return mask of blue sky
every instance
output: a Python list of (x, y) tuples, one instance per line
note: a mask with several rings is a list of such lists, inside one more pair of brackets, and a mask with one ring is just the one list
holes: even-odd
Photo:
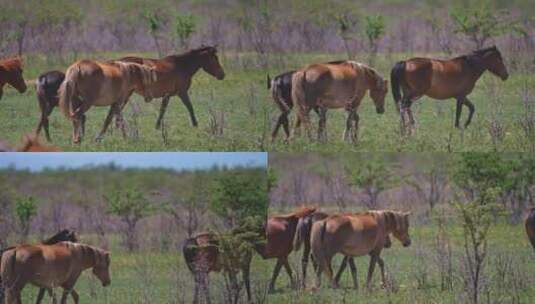
[(44, 168), (55, 168), (60, 167), (75, 168), (90, 165), (108, 164), (112, 162), (122, 167), (161, 167), (175, 169), (207, 168), (216, 165), (225, 165), (231, 167), (238, 165), (246, 165), (267, 167), (267, 153), (235, 152), (230, 153), (220, 152), (198, 152), (194, 153), (184, 152), (156, 152), (142, 153), (138, 152), (132, 153), (125, 152), (115, 153), (94, 153), (66, 152), (64, 153), (0, 153), (0, 168), (12, 166), (18, 169), (29, 169), (33, 171), (38, 171)]

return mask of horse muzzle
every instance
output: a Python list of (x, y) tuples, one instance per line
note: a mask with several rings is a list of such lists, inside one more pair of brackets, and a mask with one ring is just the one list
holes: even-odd
[(109, 286), (111, 283), (111, 281), (104, 281), (106, 282), (102, 282), (102, 286), (105, 287)]
[(223, 80), (225, 77), (225, 73), (221, 73), (217, 75), (216, 78), (216, 79), (221, 80)]
[(376, 108), (377, 115), (378, 114), (383, 114), (385, 111), (384, 107), (380, 107), (382, 108)]
[(402, 243), (403, 247), (409, 247), (411, 244), (411, 240), (410, 239)]
[(509, 77), (509, 75), (507, 72), (505, 75), (501, 76), (502, 81), (506, 81)]

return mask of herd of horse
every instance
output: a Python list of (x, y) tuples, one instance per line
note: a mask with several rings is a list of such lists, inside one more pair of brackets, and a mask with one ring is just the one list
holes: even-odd
[[(382, 287), (388, 286), (385, 271), (385, 263), (381, 257), (382, 250), (392, 246), (391, 235), (405, 247), (412, 245), (409, 230), (409, 213), (389, 210), (377, 210), (355, 213), (329, 214), (310, 207), (301, 207), (293, 212), (269, 217), (263, 228), (264, 240), (252, 244), (255, 251), (264, 259), (277, 259), (269, 285), (268, 292), (273, 292), (278, 275), (283, 267), (288, 275), (292, 286), (296, 289), (297, 283), (288, 260), (289, 255), (303, 247), (301, 281), (301, 287), (306, 289), (306, 278), (309, 259), (311, 258), (316, 275), (316, 283), (313, 289), (320, 288), (322, 272), (327, 274), (331, 288), (338, 288), (341, 276), (349, 263), (354, 288), (358, 289), (357, 269), (354, 261), (355, 257), (369, 255), (370, 259), (367, 276), (366, 285), (369, 290), (372, 285), (372, 278), (376, 264), (380, 266)], [(76, 234), (69, 230), (64, 230), (37, 245), (25, 244), (13, 246), (0, 250), (0, 303), (13, 304), (22, 304), (21, 293), (25, 286), (29, 284), (40, 287), (36, 303), (41, 304), (46, 291), (56, 304), (55, 287), (63, 287), (61, 303), (66, 304), (69, 294), (75, 303), (79, 303), (79, 296), (74, 287), (83, 270), (91, 269), (94, 276), (106, 287), (111, 283), (110, 270), (111, 262), (110, 253), (101, 249), (80, 243)], [(241, 256), (242, 260), (231, 263), (223, 263), (217, 233), (204, 232), (186, 239), (182, 246), (183, 255), (187, 266), (193, 275), (195, 284), (194, 303), (199, 303), (204, 298), (204, 302), (210, 303), (209, 282), (209, 272), (227, 271), (237, 273), (241, 271), (248, 300), (252, 300), (250, 280), (250, 270), (252, 255)], [(530, 208), (525, 219), (526, 232), (535, 253), (535, 208)], [(338, 254), (342, 254), (344, 258), (335, 276), (332, 269), (332, 258)]]
[[(201, 69), (219, 80), (225, 79), (225, 72), (219, 61), (216, 46), (204, 46), (181, 54), (155, 59), (130, 56), (108, 61), (80, 60), (69, 66), (65, 73), (58, 71), (51, 71), (41, 74), (36, 81), (37, 93), (41, 115), (36, 131), (37, 136), (44, 128), (46, 137), (50, 141), (48, 118), (57, 105), (73, 125), (72, 143), (80, 143), (85, 131), (86, 112), (93, 106), (110, 106), (109, 111), (103, 126), (95, 140), (101, 140), (113, 118), (126, 137), (122, 111), (133, 93), (140, 95), (148, 102), (155, 98), (161, 98), (162, 102), (156, 124), (157, 129), (161, 127), (163, 118), (171, 97), (178, 96), (186, 106), (193, 126), (198, 124), (188, 92), (194, 75)], [(326, 114), (328, 109), (345, 109), (347, 116), (343, 140), (356, 142), (359, 123), (358, 109), (364, 96), (368, 92), (375, 105), (377, 113), (385, 113), (385, 98), (388, 92), (388, 82), (375, 69), (364, 64), (349, 60), (310, 64), (300, 69), (283, 73), (271, 79), (268, 74), (268, 86), (274, 102), (281, 112), (272, 133), (273, 141), (282, 125), (288, 141), (291, 137), (288, 117), (295, 104), (297, 110), (293, 134), (298, 134), (302, 123), (311, 137), (309, 112), (313, 110), (319, 115), (318, 139), (324, 141), (326, 137)], [(441, 100), (453, 98), (457, 100), (455, 123), (456, 128), (460, 126), (460, 119), (463, 105), (469, 109), (469, 115), (463, 127), (470, 125), (475, 109), (473, 103), (467, 98), (483, 73), (488, 71), (505, 81), (509, 76), (500, 51), (494, 46), (448, 60), (429, 58), (413, 58), (395, 63), (390, 74), (391, 89), (396, 108), (400, 114), (401, 130), (403, 134), (411, 134), (415, 126), (415, 120), (411, 108), (412, 103), (423, 96)], [(19, 57), (0, 61), (0, 99), (4, 84), (9, 84), (22, 93), (27, 89), (22, 73), (22, 61)]]

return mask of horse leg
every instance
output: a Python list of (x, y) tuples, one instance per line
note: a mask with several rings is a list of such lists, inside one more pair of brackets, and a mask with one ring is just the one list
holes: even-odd
[[(45, 294), (46, 290), (45, 288), (40, 288), (39, 291), (36, 302), (36, 304), (40, 304)], [(49, 290), (49, 294), (52, 298), (52, 292), (53, 291)]]
[(252, 298), (251, 298), (250, 279), (250, 260), (244, 264), (242, 271), (243, 273), (243, 280), (246, 288), (247, 298), (250, 303)]
[(347, 256), (344, 256), (342, 263), (336, 275), (335, 274), (335, 279), (334, 279), (337, 285), (339, 285), (339, 282), (344, 271), (347, 266), (348, 258)]
[(287, 258), (286, 258), (283, 263), (283, 267), (284, 266), (287, 273), (290, 279), (291, 284), (292, 288), (295, 288), (296, 285), (295, 282), (291, 268), (288, 262)]
[(377, 261), (379, 265), (381, 271), (381, 275), (383, 288), (385, 288), (387, 287), (387, 283), (386, 279), (384, 266), (385, 266), (383, 259), (379, 256), (377, 256)]
[(317, 108), (313, 108), (319, 116), (319, 120), (318, 133), (317, 135), (318, 141), (322, 142), (326, 142), (327, 138), (326, 133), (326, 117), (327, 109), (322, 107), (318, 112)]
[(346, 110), (348, 114), (346, 120), (346, 127), (343, 136), (343, 140), (346, 142), (348, 142), (351, 137), (352, 139), (351, 129), (352, 131), (352, 126), (353, 114), (354, 112), (350, 109), (346, 109)]
[(371, 256), (368, 273), (367, 277), (367, 281), (366, 286), (367, 284), (367, 289), (370, 290), (371, 288), (371, 282), (375, 266), (375, 265), (377, 261), (377, 256), (378, 255), (374, 254), (369, 255)]
[(270, 282), (269, 288), (268, 292), (271, 293), (274, 291), (274, 285), (279, 273), (282, 266), (282, 263), (280, 259), (278, 259), (277, 262), (276, 266), (275, 266), (271, 281)]
[(272, 142), (274, 142), (279, 130), (279, 129), (282, 124), (284, 128), (287, 136), (286, 135), (287, 139), (289, 135), (287, 131), (287, 126), (283, 125), (285, 124), (284, 120), (286, 116), (286, 124), (287, 122), (287, 114), (286, 112), (282, 112), (279, 116), (276, 124), (271, 136), (272, 138)]
[(194, 295), (193, 304), (197, 304), (199, 301), (199, 289), (200, 281), (199, 274), (195, 273), (194, 278), (195, 284), (194, 291)]
[(62, 304), (66, 304), (67, 302), (67, 298), (70, 293), (70, 289), (68, 289), (64, 288), (64, 289), (61, 299), (60, 303)]
[(475, 108), (473, 103), (466, 97), (464, 97), (463, 100), (464, 105), (465, 105), (468, 107), (469, 111), (469, 115), (464, 127), (466, 128), (471, 122), (473, 115), (475, 111)]
[(303, 289), (306, 288), (306, 278), (308, 262), (310, 255), (310, 245), (305, 242), (302, 259), (301, 264), (302, 262), (302, 287)]
[(356, 144), (358, 140), (359, 118), (360, 119), (358, 114), (355, 108), (353, 115), (354, 125), (353, 135), (352, 140), (354, 144)]
[(159, 116), (158, 116), (155, 128), (158, 130), (161, 128), (162, 121), (171, 96), (165, 96), (164, 98), (163, 96), (162, 102), (160, 107)]
[[(41, 108), (41, 116), (37, 128), (35, 132), (38, 137), (41, 130), (47, 123), (47, 117), (46, 113), (47, 109), (45, 108), (46, 109)], [(46, 137), (49, 142), (50, 140), (50, 138), (47, 132)], [(45, 130), (46, 132), (46, 129)]]
[(100, 132), (96, 138), (95, 137), (95, 141), (99, 142), (102, 141), (104, 134), (112, 120), (112, 119), (116, 112), (116, 109), (114, 109), (118, 106), (116, 104), (112, 104), (109, 110), (108, 114), (105, 119), (104, 124)]
[(456, 100), (456, 110), (455, 123), (455, 127), (458, 128), (459, 128), (459, 123), (462, 111), (462, 106), (463, 102), (462, 98), (458, 97)]
[(194, 127), (197, 127), (198, 125), (194, 112), (190, 99), (187, 93), (188, 92), (181, 94), (179, 94), (179, 96), (183, 103), (186, 107), (189, 113), (191, 122)]
[(348, 260), (352, 276), (354, 287), (357, 291), (358, 289), (358, 284), (357, 269), (353, 257), (348, 257)]
[(411, 136), (416, 128), (415, 125), (416, 123), (413, 114), (411, 107), (407, 108), (407, 112), (409, 119), (410, 126), (409, 131), (409, 133)]

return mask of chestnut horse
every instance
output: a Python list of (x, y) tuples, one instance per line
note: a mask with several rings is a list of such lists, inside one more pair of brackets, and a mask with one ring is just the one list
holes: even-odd
[[(267, 89), (271, 91), (272, 97), (273, 100), (281, 112), (279, 116), (276, 124), (272, 133), (272, 141), (274, 141), (278, 133), (280, 127), (282, 124), (286, 137), (286, 141), (288, 141), (290, 136), (289, 123), (288, 116), (294, 105), (291, 94), (292, 88), (292, 77), (295, 71), (288, 71), (290, 72), (285, 72), (276, 76), (272, 80), (267, 74)], [(314, 111), (319, 115), (319, 111), (318, 107), (313, 107)], [(298, 123), (296, 124), (300, 125), (300, 121), (295, 123)]]
[[(63, 241), (78, 242), (78, 238), (75, 232), (67, 229), (66, 229), (57, 233), (50, 238), (41, 242), (41, 244), (50, 245), (58, 243)], [(0, 304), (4, 304), (4, 289), (0, 275)], [(40, 304), (46, 290), (45, 288), (40, 288), (36, 304)], [(3, 252), (8, 250), (16, 248), (13, 246), (0, 250), (0, 259), (1, 261), (1, 256)], [(49, 288), (49, 293), (52, 297), (52, 292)]]
[[(396, 63), (391, 71), (391, 84), (393, 97), (397, 108), (400, 112), (402, 133), (406, 133), (406, 114), (410, 125), (409, 134), (416, 123), (410, 108), (413, 102), (425, 95), (432, 98), (440, 100), (455, 98), (457, 102), (456, 109), (455, 127), (459, 128), (459, 122), (463, 104), (469, 109), (468, 119), (465, 123), (465, 128), (470, 124), (475, 108), (473, 104), (467, 97), (472, 91), (477, 81), (486, 70), (506, 81), (508, 73), (500, 52), (494, 45), (493, 47), (478, 50), (466, 55), (447, 60), (443, 60), (428, 58), (414, 58)], [(403, 91), (403, 97), (399, 91)]]
[(14, 148), (9, 144), (5, 142), (0, 141), (0, 152), (57, 152), (61, 150), (57, 148), (58, 147), (41, 144), (38, 138), (35, 134), (24, 134), (23, 136), (21, 145), (15, 148)]
[[(294, 241), (294, 250), (299, 251), (302, 244), (304, 245), (302, 260), (302, 287), (306, 289), (306, 281), (308, 262), (311, 256), (310, 241), (310, 237), (312, 226), (315, 222), (325, 219), (329, 216), (327, 213), (317, 211), (309, 215), (300, 219), (298, 223)], [(335, 282), (338, 284), (342, 274), (349, 263), (355, 289), (358, 289), (357, 270), (352, 256), (345, 256), (335, 277)], [(384, 247), (387, 248), (391, 247), (391, 240), (388, 234)], [(316, 268), (316, 264), (313, 259), (313, 263)]]
[[(219, 272), (224, 268), (220, 259), (219, 243), (216, 234), (203, 232), (196, 235), (190, 238), (186, 239), (182, 246), (184, 258), (189, 269), (194, 276), (195, 285), (194, 298), (193, 304), (199, 303), (201, 295), (205, 295), (207, 304), (211, 303), (209, 291), (209, 272)], [(250, 266), (252, 255), (247, 254), (243, 260), (238, 262), (237, 266), (242, 272), (243, 279), (246, 289), (248, 300), (251, 301), (250, 278)], [(235, 269), (223, 269), (226, 271), (235, 271)], [(237, 285), (237, 282), (232, 283)]]
[(387, 82), (374, 69), (363, 64), (352, 61), (336, 61), (328, 63), (313, 64), (299, 70), (293, 74), (292, 98), (298, 109), (298, 118), (294, 130), (299, 128), (299, 119), (304, 125), (310, 138), (310, 131), (309, 112), (314, 107), (318, 107), (320, 116), (318, 132), (318, 140), (325, 140), (326, 114), (327, 109), (337, 109), (344, 108), (348, 114), (343, 139), (346, 141), (351, 140), (354, 144), (357, 140), (359, 117), (357, 111), (360, 104), (367, 91), (370, 90), (370, 96), (375, 104), (377, 113), (384, 114), (384, 100), (387, 93)]
[(317, 275), (316, 288), (319, 288), (321, 284), (321, 273), (325, 271), (333, 288), (337, 288), (338, 284), (333, 278), (331, 263), (333, 256), (338, 253), (353, 257), (367, 255), (371, 256), (367, 280), (367, 286), (369, 289), (376, 262), (380, 265), (383, 285), (386, 286), (386, 281), (384, 269), (384, 260), (379, 256), (387, 241), (387, 235), (391, 233), (402, 243), (404, 247), (409, 246), (411, 242), (409, 234), (409, 213), (385, 210), (386, 211), (371, 211), (363, 213), (335, 215), (330, 216), (313, 224), (311, 235), (311, 244), (313, 256), (318, 265), (317, 270)]
[(39, 123), (36, 130), (38, 136), (42, 128), (44, 128), (47, 141), (51, 141), (49, 130), (49, 122), (48, 118), (52, 112), (54, 108), (58, 105), (59, 99), (58, 91), (65, 78), (65, 74), (62, 72), (53, 70), (55, 71), (49, 71), (39, 75), (36, 85), (36, 89), (41, 115)]
[(188, 93), (193, 77), (200, 68), (220, 81), (225, 78), (225, 73), (219, 62), (216, 46), (204, 46), (178, 55), (173, 55), (158, 59), (135, 57), (132, 56), (119, 59), (118, 61), (139, 63), (154, 68), (157, 74), (157, 81), (149, 85), (145, 86), (145, 90), (136, 89), (136, 92), (144, 97), (148, 103), (153, 98), (162, 98), (162, 102), (158, 118), (156, 124), (156, 129), (160, 129), (162, 120), (171, 97), (177, 95), (186, 107), (189, 113), (191, 122), (194, 127), (198, 125)]
[(529, 208), (528, 214), (525, 219), (525, 229), (531, 244), (535, 252), (535, 207), (530, 209)]
[(3, 88), (6, 83), (10, 85), (16, 89), (20, 93), (24, 93), (27, 89), (26, 83), (23, 78), (22, 59), (18, 57), (13, 58), (0, 60), (0, 99), (2, 98), (3, 92)]
[(288, 262), (288, 257), (293, 249), (293, 242), (295, 235), (297, 226), (299, 219), (313, 213), (317, 209), (313, 208), (303, 207), (289, 214), (272, 216), (268, 219), (266, 227), (266, 236), (267, 240), (266, 244), (257, 247), (257, 252), (265, 259), (277, 258), (277, 262), (273, 272), (269, 287), (269, 292), (273, 292), (274, 290), (276, 280), (283, 265), (290, 279), (292, 286), (295, 286), (295, 283), (291, 268)]
[(156, 81), (156, 74), (154, 69), (140, 64), (115, 61), (101, 62), (89, 60), (81, 60), (74, 63), (67, 69), (65, 79), (59, 90), (59, 106), (65, 116), (73, 122), (73, 133), (72, 137), (73, 143), (80, 143), (85, 130), (85, 112), (93, 106), (111, 106), (102, 128), (96, 140), (101, 141), (114, 115), (118, 124), (122, 128), (123, 137), (126, 137), (121, 111), (126, 104), (133, 91), (137, 90), (141, 92), (145, 91), (145, 87)]

